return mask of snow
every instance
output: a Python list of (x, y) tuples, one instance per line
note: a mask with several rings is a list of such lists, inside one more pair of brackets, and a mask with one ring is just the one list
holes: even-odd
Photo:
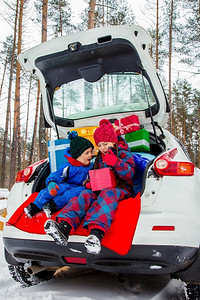
[[(167, 275), (156, 275), (152, 276), (148, 275), (129, 275), (118, 278), (116, 274), (113, 274), (90, 270), (86, 271), (83, 269), (71, 269), (68, 271), (65, 269), (61, 270), (56, 277), (47, 282), (43, 282), (35, 286), (24, 288), (18, 283), (14, 281), (9, 273), (7, 265), (4, 256), (4, 248), (2, 238), (2, 231), (0, 231), (0, 299), (3, 300), (59, 300), (100, 300), (104, 299), (127, 300), (146, 300), (185, 300), (185, 296), (182, 282), (178, 280), (171, 280)], [(0, 200), (0, 210), (6, 207), (6, 200)], [(157, 266), (151, 266), (154, 268)]]
[(0, 191), (0, 199), (7, 198), (9, 193), (9, 190), (6, 188), (1, 188)]

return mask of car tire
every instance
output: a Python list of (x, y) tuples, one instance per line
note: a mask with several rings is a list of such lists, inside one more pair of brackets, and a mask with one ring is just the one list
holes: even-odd
[(15, 281), (20, 283), (23, 287), (26, 287), (36, 285), (43, 281), (47, 281), (51, 279), (53, 276), (55, 272), (54, 271), (50, 271), (44, 270), (36, 274), (32, 275), (29, 274), (26, 270), (24, 264), (19, 264), (21, 265), (8, 265), (8, 268), (10, 273), (12, 277)]
[(186, 299), (190, 300), (199, 299), (200, 299), (200, 284), (186, 283), (185, 284), (185, 291)]

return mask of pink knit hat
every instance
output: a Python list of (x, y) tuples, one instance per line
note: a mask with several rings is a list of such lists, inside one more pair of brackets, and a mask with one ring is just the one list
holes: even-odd
[(111, 142), (116, 143), (118, 142), (117, 135), (114, 129), (112, 124), (106, 119), (102, 119), (99, 123), (99, 127), (95, 130), (94, 135), (94, 139), (97, 146), (99, 142)]

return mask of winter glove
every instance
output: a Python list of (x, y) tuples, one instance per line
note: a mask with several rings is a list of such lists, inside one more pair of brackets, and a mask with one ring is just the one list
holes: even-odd
[(91, 182), (87, 182), (85, 186), (87, 190), (88, 189), (91, 189)]
[(53, 197), (57, 195), (57, 190), (59, 190), (59, 187), (57, 183), (53, 181), (51, 181), (48, 185), (48, 190), (49, 192)]
[(110, 148), (108, 151), (109, 152), (105, 154), (104, 158), (104, 162), (109, 166), (113, 166), (115, 165), (117, 161), (117, 157)]

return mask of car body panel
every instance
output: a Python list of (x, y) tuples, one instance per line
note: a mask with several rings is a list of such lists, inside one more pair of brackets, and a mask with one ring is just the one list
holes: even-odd
[[(162, 126), (165, 124), (168, 116), (167, 109), (168, 109), (167, 104), (166, 97), (162, 88), (152, 60), (149, 53), (149, 48), (152, 42), (151, 38), (144, 29), (139, 26), (130, 26), (125, 25), (121, 26), (116, 26), (92, 29), (84, 32), (84, 34), (80, 32), (43, 43), (35, 47), (20, 54), (18, 58), (20, 63), (25, 70), (25, 71), (34, 72), (38, 77), (40, 81), (43, 105), (46, 122), (55, 129), (54, 123), (51, 116), (50, 109), (48, 104), (46, 87), (48, 83), (46, 80), (45, 76), (37, 66), (36, 67), (38, 58), (43, 59), (41, 58), (56, 53), (63, 53), (72, 42), (78, 42), (83, 46), (94, 44), (98, 46), (98, 39), (104, 36), (111, 35), (112, 40), (121, 38), (125, 39), (133, 45), (141, 61), (143, 68), (148, 75), (159, 101), (159, 109), (156, 115), (154, 115), (154, 120), (158, 122)], [(85, 126), (85, 122), (87, 122), (87, 126), (97, 126), (102, 116), (96, 116), (96, 117), (84, 119), (74, 120), (74, 127), (81, 127)], [(150, 117), (146, 117), (143, 111), (135, 112), (139, 117), (141, 124), (145, 126), (151, 123)], [(105, 114), (104, 118), (114, 118), (119, 119), (122, 115), (127, 116), (132, 114), (134, 112), (126, 112), (122, 114), (120, 110), (119, 112), (111, 115)], [(66, 137), (66, 129), (62, 126), (57, 126), (59, 132), (62, 137)], [(58, 87), (60, 84), (60, 79), (58, 79)], [(109, 44), (105, 42), (106, 47)], [(74, 128), (69, 126), (69, 129)], [(48, 64), (48, 61), (44, 64)]]

